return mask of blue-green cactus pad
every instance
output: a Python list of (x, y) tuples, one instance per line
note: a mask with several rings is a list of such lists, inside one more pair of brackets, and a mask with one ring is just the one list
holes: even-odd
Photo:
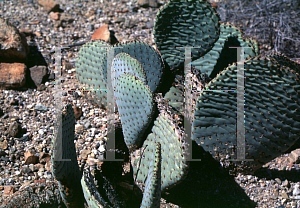
[(169, 106), (165, 106), (156, 120), (152, 129), (153, 133), (149, 134), (143, 145), (142, 149), (144, 150), (141, 159), (137, 159), (133, 164), (133, 171), (135, 176), (139, 182), (145, 183), (147, 176), (149, 172), (149, 167), (151, 160), (152, 153), (155, 152), (156, 142), (159, 142), (161, 145), (161, 154), (162, 160), (161, 164), (162, 168), (161, 173), (161, 190), (164, 191), (181, 182), (185, 177), (188, 171), (187, 150), (185, 139), (183, 133), (182, 121), (176, 112), (171, 110)]
[(126, 73), (124, 73), (118, 77), (116, 88), (116, 93), (115, 91), (116, 102), (118, 106), (124, 137), (125, 142), (129, 150), (135, 149), (139, 147), (142, 143), (145, 138), (144, 134), (150, 123), (154, 112), (154, 105), (153, 96), (149, 87), (136, 77)]
[(152, 153), (152, 157), (149, 168), (149, 171), (143, 196), (143, 199), (141, 204), (141, 208), (160, 208), (161, 190), (161, 145), (162, 144), (158, 143), (156, 145), (156, 149), (155, 153)]
[[(291, 69), (280, 63), (273, 58), (264, 58), (256, 57), (245, 61), (244, 67), (245, 69), (245, 103), (244, 105), (245, 113), (245, 159), (254, 159), (254, 162), (244, 162), (244, 170), (250, 172), (259, 168), (265, 163), (280, 155), (295, 143), (299, 139), (300, 129), (300, 114), (299, 116), (300, 103), (299, 67)], [(237, 87), (237, 63), (223, 71), (206, 86), (205, 90), (210, 91), (202, 91), (197, 100), (192, 129), (192, 138), (207, 151), (218, 159), (224, 158), (226, 154), (236, 160), (237, 137), (236, 133), (237, 111), (237, 94), (233, 91), (215, 91), (218, 90), (235, 90)], [(289, 62), (286, 58), (278, 56), (278, 60), (282, 60), (282, 63)], [(243, 103), (244, 99), (239, 101)]]
[(112, 80), (112, 86), (114, 89), (117, 79), (121, 74), (126, 73), (130, 74), (137, 77), (139, 79), (146, 85), (147, 85), (146, 75), (145, 74), (144, 69), (140, 62), (133, 58), (128, 54), (124, 53), (120, 53), (116, 55), (113, 61), (112, 68), (111, 73), (112, 71), (112, 76), (111, 74)]
[(107, 52), (111, 46), (103, 40), (96, 40), (87, 43), (81, 47), (80, 51), (79, 51), (77, 60), (76, 65), (76, 77), (81, 84), (87, 85), (86, 90), (91, 90), (96, 95), (94, 99), (100, 104), (106, 106), (107, 100)]
[[(244, 49), (244, 59), (247, 59), (251, 57), (258, 56), (259, 50), (257, 44), (254, 40), (248, 40), (243, 38), (241, 31), (237, 28), (227, 23), (227, 24), (222, 23), (220, 26), (220, 36), (217, 42), (214, 43), (214, 47), (208, 53), (196, 60), (191, 63), (196, 69), (200, 70), (203, 75), (204, 72), (207, 76), (211, 76), (211, 73), (214, 72), (213, 75), (217, 74), (230, 64), (237, 61), (237, 53), (236, 48), (227, 48), (236, 44), (237, 44), (241, 47), (248, 47)], [(225, 44), (227, 41), (226, 47), (225, 49)]]
[(127, 53), (128, 54), (133, 58), (140, 62), (144, 70), (146, 77), (147, 81), (147, 85), (148, 85), (152, 93), (156, 92), (161, 82), (161, 79), (163, 74), (164, 64), (162, 59), (159, 53), (153, 47), (146, 43), (139, 41), (130, 41), (132, 42), (120, 43), (116, 44), (115, 47), (115, 54), (123, 53)]
[(194, 60), (204, 55), (212, 48), (214, 43), (218, 40), (220, 31), (219, 26), (219, 17), (209, 2), (202, 0), (171, 0), (158, 11), (153, 31), (154, 39), (156, 45), (161, 54), (163, 59), (167, 62), (171, 69), (177, 68), (179, 65), (184, 63), (185, 57), (185, 49), (176, 47), (199, 47), (192, 50), (192, 57)]

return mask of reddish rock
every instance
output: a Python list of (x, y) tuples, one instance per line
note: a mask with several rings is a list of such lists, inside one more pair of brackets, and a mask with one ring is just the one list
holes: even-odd
[(8, 62), (12, 63), (15, 62), (20, 62), (25, 63), (26, 61), (27, 56), (29, 52), (29, 48), (27, 44), (26, 38), (24, 34), (20, 33), (18, 29), (7, 21), (6, 19), (0, 18), (0, 62)]
[(38, 162), (38, 158), (34, 153), (33, 155), (30, 151), (26, 151), (28, 152), (25, 152), (24, 157), (25, 155), (25, 164), (27, 165), (32, 164), (36, 164)]
[(105, 41), (111, 44), (115, 44), (117, 41), (118, 43), (118, 41), (114, 35), (114, 32), (109, 31), (108, 26), (108, 24), (106, 24), (102, 26), (95, 31), (91, 39), (92, 40), (98, 40), (100, 39)]
[(92, 40), (96, 40), (101, 39), (106, 41), (109, 42), (110, 36), (110, 32), (108, 28), (108, 25), (106, 24), (102, 26), (95, 31), (91, 39)]
[(34, 180), (34, 183), (46, 183), (46, 180), (44, 179), (40, 179), (42, 180)]
[(3, 196), (8, 196), (12, 195), (15, 191), (15, 190), (14, 186), (10, 185), (4, 187), (4, 191)]
[(23, 87), (26, 83), (26, 72), (27, 68), (25, 64), (23, 63), (0, 63), (0, 89), (10, 89)]
[(75, 117), (76, 120), (80, 119), (80, 118), (83, 114), (82, 109), (76, 106), (73, 107), (74, 111)]
[(44, 10), (46, 10), (49, 14), (51, 11), (55, 11), (54, 12), (58, 10), (59, 10), (59, 4), (53, 1), (49, 0), (39, 0), (38, 3), (39, 4), (42, 6), (43, 6)]
[(46, 66), (35, 66), (28, 69), (30, 70), (30, 74), (31, 78), (35, 84), (37, 86), (41, 85), (42, 81), (47, 74), (48, 72), (48, 70)]

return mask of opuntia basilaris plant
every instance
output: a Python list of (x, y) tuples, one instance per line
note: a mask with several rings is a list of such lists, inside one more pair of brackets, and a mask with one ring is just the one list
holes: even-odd
[[(175, 186), (184, 180), (189, 170), (189, 157), (190, 148), (184, 128), (184, 118), (191, 117), (191, 139), (220, 162), (234, 157), (237, 147), (237, 125), (243, 123), (245, 128), (245, 159), (254, 159), (246, 162), (231, 161), (235, 171), (247, 173), (257, 170), (264, 164), (285, 152), (297, 141), (300, 130), (299, 64), (280, 54), (275, 54), (264, 57), (260, 57), (256, 41), (249, 39), (243, 39), (241, 31), (233, 26), (221, 23), (218, 15), (209, 2), (200, 0), (172, 0), (161, 8), (157, 14), (153, 32), (157, 49), (141, 41), (128, 42), (111, 45), (101, 40), (91, 41), (81, 47), (76, 65), (77, 79), (90, 88), (99, 90), (95, 93), (97, 102), (106, 108), (107, 103), (107, 91), (99, 89), (112, 89), (120, 117), (123, 137), (130, 155), (131, 173), (135, 183), (142, 192), (142, 197), (134, 199), (140, 207), (160, 207), (161, 194)], [(68, 105), (63, 109), (60, 133), (53, 139), (52, 172), (59, 184), (62, 198), (67, 207), (129, 207), (113, 180), (98, 171), (97, 181), (86, 166), (79, 169), (74, 142), (74, 129), (75, 121), (73, 109)], [(193, 92), (193, 98), (184, 98), (184, 66), (191, 64), (193, 76), (192, 84), (198, 90)], [(237, 104), (243, 102), (245, 119), (241, 120), (237, 119)], [(237, 60), (237, 50), (228, 46), (244, 47), (244, 62)], [(191, 47), (191, 63), (185, 62), (185, 47)], [(192, 99), (192, 112), (184, 111), (186, 99)], [(109, 50), (114, 50), (114, 59), (108, 64)], [(236, 93), (242, 87), (245, 96), (237, 99)], [(241, 77), (237, 74), (243, 64), (244, 76)], [(60, 162), (58, 158), (72, 160)]]

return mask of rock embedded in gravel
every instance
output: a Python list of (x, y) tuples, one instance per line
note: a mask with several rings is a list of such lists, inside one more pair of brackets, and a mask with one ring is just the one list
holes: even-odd
[(23, 63), (0, 63), (0, 89), (15, 89), (23, 87), (26, 83), (26, 74), (27, 66)]
[(8, 22), (8, 20), (1, 17), (0, 18), (0, 62), (20, 62), (25, 63), (29, 52), (29, 49), (25, 36), (21, 33), (19, 31), (15, 26)]

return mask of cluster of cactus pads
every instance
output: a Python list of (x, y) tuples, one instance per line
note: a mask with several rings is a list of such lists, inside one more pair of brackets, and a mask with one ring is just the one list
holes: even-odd
[[(275, 54), (261, 58), (256, 41), (249, 39), (243, 39), (241, 31), (233, 26), (221, 23), (218, 15), (209, 2), (202, 0), (171, 0), (160, 9), (157, 15), (153, 31), (156, 49), (144, 42), (136, 41), (111, 45), (101, 40), (92, 41), (84, 45), (80, 50), (76, 65), (77, 79), (94, 91), (98, 103), (106, 107), (108, 90), (113, 92), (120, 116), (125, 143), (131, 155), (131, 163), (134, 181), (142, 185), (143, 197), (140, 203), (140, 207), (160, 207), (160, 194), (183, 181), (189, 169), (187, 136), (183, 127), (184, 109), (184, 85), (174, 84), (177, 76), (182, 74), (184, 65), (190, 64), (204, 76), (208, 76), (211, 80), (199, 94), (192, 115), (192, 140), (218, 160), (234, 158), (237, 147), (236, 135), (237, 122), (244, 122), (245, 130), (245, 159), (254, 159), (250, 162), (235, 162), (238, 171), (254, 171), (290, 148), (297, 140), (300, 132), (299, 79), (300, 66), (283, 55)], [(52, 172), (59, 184), (62, 198), (67, 207), (84, 207), (84, 201), (91, 207), (125, 207), (121, 197), (114, 189), (114, 184), (102, 174), (97, 188), (93, 177), (87, 167), (81, 167), (81, 172), (77, 163), (74, 141), (74, 127), (75, 121), (73, 109), (68, 104), (62, 114), (61, 133), (53, 141)], [(236, 91), (240, 88), (238, 76), (239, 64), (244, 64), (244, 100), (237, 100)], [(237, 102), (244, 102), (245, 117), (243, 121), (237, 120)], [(247, 47), (244, 51), (245, 63), (237, 62), (237, 51), (229, 46), (238, 47)], [(185, 63), (185, 47), (191, 47), (192, 63)], [(64, 162), (60, 159), (72, 159)]]

